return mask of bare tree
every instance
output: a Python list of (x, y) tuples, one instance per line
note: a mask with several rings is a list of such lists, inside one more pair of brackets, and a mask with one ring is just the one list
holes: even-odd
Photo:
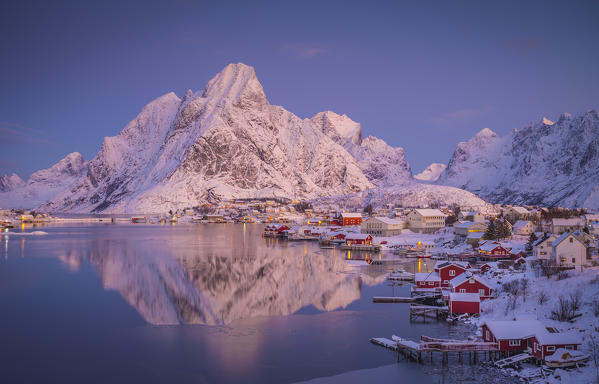
[(574, 315), (574, 311), (571, 304), (570, 300), (564, 296), (560, 296), (557, 305), (555, 309), (551, 311), (551, 318), (555, 320), (563, 322), (564, 321), (569, 321)]
[(538, 304), (541, 305), (545, 304), (548, 300), (549, 298), (547, 294), (544, 290), (543, 290), (538, 293)]
[(593, 312), (596, 317), (599, 317), (599, 298), (594, 298), (591, 303), (591, 305)]
[(596, 368), (596, 375), (597, 381), (599, 384), (599, 343), (592, 334), (589, 337), (589, 345), (594, 364)]
[(526, 300), (527, 290), (529, 286), (529, 282), (528, 278), (525, 277), (520, 280), (520, 290), (523, 297), (523, 301), (525, 302)]
[(573, 313), (579, 310), (581, 306), (582, 302), (582, 291), (578, 290), (574, 291), (576, 292), (570, 294), (570, 305)]

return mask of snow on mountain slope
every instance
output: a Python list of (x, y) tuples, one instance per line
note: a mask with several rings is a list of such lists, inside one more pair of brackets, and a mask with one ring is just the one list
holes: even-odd
[(3, 175), (0, 179), (0, 192), (8, 192), (17, 188), (23, 187), (26, 183), (17, 174), (13, 173), (12, 175)]
[(441, 174), (445, 169), (446, 165), (442, 163), (432, 163), (425, 169), (420, 173), (414, 176), (414, 178), (423, 181), (435, 181), (439, 178)]
[[(187, 92), (181, 100), (171, 92), (153, 101), (115, 137), (106, 138), (99, 153), (89, 164), (89, 172), (71, 189), (55, 197), (41, 208), (54, 211), (105, 212), (154, 212), (193, 206), (210, 198), (270, 197), (275, 196), (302, 198), (352, 193), (373, 187), (355, 160), (342, 146), (334, 141), (308, 119), (303, 120), (282, 108), (270, 105), (252, 67), (240, 63), (229, 65), (210, 81), (203, 92)], [(350, 128), (344, 128), (344, 135), (350, 132)]]
[(403, 148), (395, 148), (390, 146), (384, 141), (372, 136), (362, 139), (361, 125), (353, 121), (345, 115), (339, 115), (329, 110), (318, 114), (311, 119), (311, 123), (336, 142), (341, 145), (355, 158), (363, 172), (370, 181), (378, 187), (382, 187), (404, 183), (410, 180), (412, 176), (410, 166), (406, 160)]
[(17, 181), (17, 187), (5, 192), (0, 193), (0, 207), (5, 208), (32, 208), (44, 203), (49, 199), (68, 189), (81, 177), (86, 173), (88, 164), (77, 151), (68, 155), (50, 168), (38, 171), (32, 174), (25, 184), (19, 177)]
[(515, 204), (535, 204), (553, 206), (599, 208), (599, 116), (596, 111), (591, 110), (578, 116), (563, 114), (556, 123), (545, 118), (541, 121), (527, 126), (520, 130), (515, 130), (501, 139), (490, 130), (483, 130), (469, 141), (459, 144), (445, 171), (436, 183), (457, 186), (471, 191), (492, 202)]

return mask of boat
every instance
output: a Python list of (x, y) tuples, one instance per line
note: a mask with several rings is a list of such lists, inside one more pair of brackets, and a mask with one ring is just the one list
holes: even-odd
[(589, 361), (590, 355), (584, 353), (580, 351), (574, 350), (567, 350), (563, 348), (558, 348), (552, 355), (545, 358), (545, 365), (551, 368), (561, 368), (574, 367), (579, 364), (583, 364)]
[(171, 223), (177, 223), (178, 219), (179, 218), (175, 215), (173, 215), (170, 220)]
[(197, 216), (195, 216), (191, 218), (191, 222), (194, 223), (200, 223), (202, 222), (202, 218)]
[(416, 258), (420, 259), (425, 258), (431, 258), (432, 256), (431, 254), (419, 253), (410, 253), (412, 254), (408, 254), (404, 257), (411, 258)]
[(406, 271), (403, 269), (398, 269), (398, 270), (391, 272), (387, 278), (387, 280), (394, 281), (412, 281), (414, 278), (414, 274)]
[(131, 218), (132, 223), (147, 223), (147, 219), (144, 215), (144, 217), (135, 217), (135, 216)]

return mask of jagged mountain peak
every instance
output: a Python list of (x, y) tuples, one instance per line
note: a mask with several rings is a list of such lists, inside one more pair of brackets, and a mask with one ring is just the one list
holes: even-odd
[(48, 169), (41, 170), (33, 173), (29, 180), (29, 182), (47, 178), (50, 175), (66, 175), (73, 176), (78, 175), (87, 167), (87, 163), (83, 157), (79, 152), (72, 152)]
[(268, 103), (263, 89), (256, 75), (254, 68), (242, 63), (230, 63), (214, 77), (209, 81), (202, 95), (205, 98), (216, 101), (227, 100), (233, 103), (242, 101), (246, 102), (264, 104)]
[(19, 176), (15, 173), (12, 173), (12, 175), (4, 175), (0, 177), (0, 192), (8, 192), (13, 190), (17, 188), (23, 187), (25, 185), (25, 181)]
[(475, 138), (487, 138), (492, 137), (490, 138), (497, 137), (497, 135), (494, 131), (489, 128), (484, 128), (478, 132), (474, 137)]
[(361, 124), (354, 121), (345, 114), (341, 115), (328, 110), (319, 113), (310, 119), (310, 121), (321, 129), (321, 131), (343, 146), (352, 145), (360, 145), (362, 142), (362, 131)]
[(543, 117), (541, 121), (542, 121), (542, 124), (550, 126), (555, 124), (556, 123), (552, 121), (545, 117)]
[(442, 163), (432, 163), (420, 173), (414, 176), (414, 178), (419, 180), (426, 181), (434, 181), (438, 180), (443, 171), (446, 169), (446, 165)]

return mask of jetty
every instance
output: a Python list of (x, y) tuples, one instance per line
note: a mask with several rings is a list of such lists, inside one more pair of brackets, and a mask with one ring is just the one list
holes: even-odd
[(428, 352), (431, 363), (433, 362), (433, 353), (442, 353), (442, 361), (443, 365), (448, 364), (449, 358), (449, 353), (458, 353), (458, 361), (462, 361), (464, 353), (468, 353), (471, 361), (478, 362), (479, 355), (482, 351), (483, 358), (488, 353), (489, 360), (494, 360), (497, 356), (499, 349), (498, 343), (486, 342), (474, 340), (460, 340), (442, 339), (423, 336), (422, 335), (419, 342), (398, 338), (395, 340), (398, 352), (398, 361), (400, 361), (402, 356), (407, 360), (416, 361), (419, 363), (423, 363), (423, 354)]
[(421, 317), (425, 322), (427, 318), (434, 318), (438, 320), (447, 318), (449, 311), (448, 306), (431, 306), (427, 305), (412, 304), (410, 307), (410, 322)]

